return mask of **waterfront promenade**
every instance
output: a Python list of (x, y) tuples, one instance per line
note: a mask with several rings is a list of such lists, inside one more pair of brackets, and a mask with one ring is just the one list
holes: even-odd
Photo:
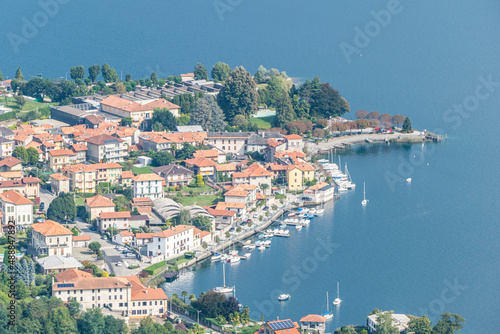
[(393, 134), (385, 133), (359, 134), (337, 137), (316, 143), (312, 142), (308, 142), (304, 145), (307, 147), (309, 154), (314, 154), (334, 148), (339, 148), (344, 146), (376, 142), (423, 142), (429, 140), (426, 136), (425, 132), (421, 131), (415, 131), (412, 133), (391, 133)]

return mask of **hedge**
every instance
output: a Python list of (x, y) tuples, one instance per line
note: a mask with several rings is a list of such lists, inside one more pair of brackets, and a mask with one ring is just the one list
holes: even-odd
[(159, 262), (148, 267), (142, 270), (145, 271), (150, 275), (154, 275), (160, 272), (167, 263), (166, 260), (162, 260), (164, 261)]
[(11, 119), (16, 118), (16, 112), (12, 111), (11, 112), (7, 112), (3, 114), (0, 114), (0, 121), (10, 120)]

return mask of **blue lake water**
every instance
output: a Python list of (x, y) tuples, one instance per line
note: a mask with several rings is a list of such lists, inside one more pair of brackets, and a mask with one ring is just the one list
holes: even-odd
[[(337, 88), (350, 103), (354, 114), (357, 109), (410, 116), (414, 127), (448, 134), (448, 140), (438, 145), (402, 145), (358, 147), (342, 155), (358, 188), (327, 208), (326, 214), (286, 240), (274, 240), (271, 249), (255, 254), (251, 260), (227, 268), (228, 283), (237, 284), (237, 296), (258, 318), (262, 312), (269, 319), (277, 316), (298, 319), (305, 314), (322, 312), (326, 290), (335, 295), (336, 282), (340, 281), (343, 302), (329, 328), (333, 329), (341, 324), (364, 323), (367, 314), (376, 307), (403, 313), (429, 314), (434, 322), (443, 311), (455, 312), (467, 318), (463, 333), (497, 332), (495, 320), (499, 310), (499, 181), (499, 143), (500, 59), (498, 53), (500, 42), (500, 2), (491, 0), (442, 2), (402, 0), (399, 6), (391, 7), (390, 1), (212, 1), (129, 1), (62, 1), (46, 20), (39, 4), (29, 1), (3, 3), (0, 42), (0, 70), (11, 79), (19, 65), (27, 79), (39, 73), (52, 78), (65, 77), (71, 66), (109, 63), (121, 74), (131, 73), (134, 78), (145, 77), (155, 70), (160, 76), (190, 72), (198, 60), (210, 69), (219, 60), (234, 66), (242, 65), (253, 73), (260, 64), (286, 71), (292, 77), (302, 79), (317, 75)], [(186, 291), (196, 293), (221, 284), (221, 266), (204, 263), (167, 288), (168, 293)], [(328, 237), (339, 246), (310, 273), (289, 275), (287, 271), (296, 266), (314, 266), (314, 252), (320, 238)], [(285, 272), (291, 301), (278, 305), (270, 291), (283, 289), (282, 277)], [(367, 186), (368, 206), (363, 210), (361, 206), (363, 180)], [(340, 48), (349, 45), (356, 49), (347, 58)], [(38, 31), (22, 28), (38, 22)], [(357, 38), (356, 26), (368, 36)], [(377, 13), (390, 8), (390, 18)], [(414, 180), (411, 184), (404, 183), (407, 176)], [(265, 300), (273, 302), (267, 311)], [(383, 24), (374, 24), (377, 15)]]

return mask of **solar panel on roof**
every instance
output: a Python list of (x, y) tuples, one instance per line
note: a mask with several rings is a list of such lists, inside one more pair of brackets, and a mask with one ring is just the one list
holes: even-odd
[(282, 321), (270, 323), (269, 322), (269, 326), (274, 330), (280, 330), (289, 328), (293, 328), (295, 327), (293, 323), (289, 320), (286, 320)]
[(74, 284), (73, 283), (69, 283), (67, 284), (57, 284), (57, 287), (60, 288), (74, 287)]

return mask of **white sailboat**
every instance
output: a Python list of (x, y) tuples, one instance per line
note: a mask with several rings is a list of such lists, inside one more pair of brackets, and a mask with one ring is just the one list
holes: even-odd
[(329, 301), (328, 290), (326, 295), (327, 297), (327, 303), (326, 301), (327, 308), (327, 312), (322, 314), (323, 317), (327, 320), (332, 319), (334, 317), (333, 312), (332, 314), (329, 310)]
[(364, 184), (364, 188), (363, 195), (364, 193), (364, 198), (362, 202), (362, 205), (365, 206), (367, 204), (368, 200), (366, 198), (365, 185), (365, 181)]
[(342, 301), (339, 296), (339, 282), (337, 282), (337, 298), (333, 301), (333, 305), (337, 305), (336, 306), (341, 304)]
[(226, 287), (225, 276), (225, 262), (223, 262), (223, 285), (222, 287), (218, 287), (214, 288), (214, 291), (217, 292), (227, 294), (225, 293), (230, 293), (234, 291), (234, 287)]

